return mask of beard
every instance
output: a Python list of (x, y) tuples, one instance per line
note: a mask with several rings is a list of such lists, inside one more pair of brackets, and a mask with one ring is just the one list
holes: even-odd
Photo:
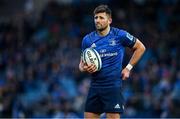
[(104, 31), (104, 30), (109, 26), (107, 25), (103, 27), (102, 28), (102, 24), (99, 28), (96, 24), (96, 30), (100, 32)]

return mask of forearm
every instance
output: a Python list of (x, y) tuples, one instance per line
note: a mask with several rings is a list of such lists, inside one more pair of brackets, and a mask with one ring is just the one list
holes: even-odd
[(143, 54), (144, 54), (145, 48), (141, 48), (143, 49), (139, 49), (135, 50), (129, 62), (133, 67), (138, 61), (139, 61)]
[(133, 48), (134, 53), (133, 54), (129, 62), (129, 64), (131, 64), (133, 66), (138, 62), (144, 53), (145, 51), (145, 47), (138, 39), (137, 42)]

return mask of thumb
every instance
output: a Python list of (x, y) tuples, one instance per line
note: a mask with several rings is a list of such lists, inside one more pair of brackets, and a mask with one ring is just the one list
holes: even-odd
[(122, 80), (126, 79), (125, 78), (125, 75), (123, 71), (121, 73)]

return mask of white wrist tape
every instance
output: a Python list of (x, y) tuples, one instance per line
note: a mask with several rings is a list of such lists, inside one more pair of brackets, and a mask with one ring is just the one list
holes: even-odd
[(134, 67), (130, 64), (129, 63), (126, 67), (129, 71)]

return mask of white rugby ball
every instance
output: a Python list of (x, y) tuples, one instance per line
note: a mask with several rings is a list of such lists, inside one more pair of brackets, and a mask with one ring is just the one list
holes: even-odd
[(83, 53), (83, 61), (89, 65), (92, 63), (93, 65), (94, 63), (96, 67), (96, 71), (99, 71), (101, 69), (102, 65), (102, 61), (100, 56), (98, 52), (93, 48), (86, 48)]

